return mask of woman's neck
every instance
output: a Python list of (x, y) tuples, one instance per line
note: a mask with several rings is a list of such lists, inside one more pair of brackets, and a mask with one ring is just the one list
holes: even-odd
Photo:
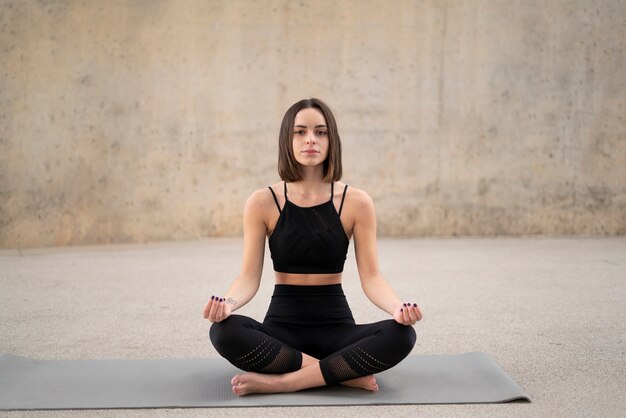
[(320, 179), (313, 180), (302, 180), (295, 182), (289, 184), (288, 189), (288, 193), (299, 197), (305, 199), (315, 198), (322, 195), (327, 195), (329, 192), (329, 185)]
[(315, 167), (301, 167), (302, 171), (302, 179), (296, 182), (290, 184), (289, 191), (294, 194), (299, 196), (305, 199), (309, 198), (313, 198), (324, 194), (328, 194), (328, 183), (323, 182), (323, 170), (321, 166)]
[(302, 196), (312, 196), (327, 193), (328, 188), (328, 184), (323, 181), (323, 168), (321, 164), (314, 167), (301, 167), (302, 179), (293, 183), (290, 189)]

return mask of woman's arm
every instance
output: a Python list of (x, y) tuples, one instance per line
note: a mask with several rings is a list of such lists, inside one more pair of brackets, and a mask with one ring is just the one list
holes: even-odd
[(264, 218), (265, 209), (267, 202), (267, 196), (262, 196), (263, 189), (255, 192), (247, 199), (244, 209), (243, 224), (244, 240), (243, 257), (240, 275), (234, 281), (223, 297), (211, 296), (204, 309), (203, 316), (213, 322), (219, 322), (227, 318), (232, 312), (248, 303), (258, 291), (262, 272), (267, 228)]
[(354, 208), (351, 212), (355, 214), (353, 232), (356, 260), (362, 288), (367, 297), (378, 307), (393, 316), (397, 322), (408, 325), (420, 320), (422, 316), (417, 304), (403, 302), (380, 273), (378, 262), (376, 242), (376, 215), (373, 201), (367, 193), (353, 188), (354, 193), (350, 201)]

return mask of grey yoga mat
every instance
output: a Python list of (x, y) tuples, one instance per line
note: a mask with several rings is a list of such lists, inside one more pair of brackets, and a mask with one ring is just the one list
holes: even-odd
[(394, 368), (377, 375), (380, 391), (375, 393), (341, 386), (323, 387), (294, 393), (253, 395), (238, 398), (232, 393), (229, 382), (232, 376), (240, 371), (222, 359), (105, 360), (36, 360), (0, 353), (0, 410), (140, 408), (197, 407), (307, 406), (318, 405), (359, 405), (505, 402), (515, 400), (530, 400), (519, 385), (514, 382), (490, 356), (477, 352), (458, 355), (442, 355), (410, 356)]

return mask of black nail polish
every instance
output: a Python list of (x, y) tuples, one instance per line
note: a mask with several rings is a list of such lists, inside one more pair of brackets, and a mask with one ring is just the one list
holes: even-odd
[(219, 301), (222, 302), (225, 300), (222, 298), (221, 297)]
[(407, 305), (407, 303), (403, 303), (403, 306), (406, 307)]
[(211, 296), (211, 300), (214, 300), (215, 298), (215, 296)]
[(401, 312), (403, 312), (403, 308), (401, 308)]
[(415, 307), (417, 307), (417, 304), (415, 303), (412, 305)]

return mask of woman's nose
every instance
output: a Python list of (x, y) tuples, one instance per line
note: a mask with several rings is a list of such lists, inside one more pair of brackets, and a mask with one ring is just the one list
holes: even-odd
[(316, 142), (316, 139), (314, 133), (310, 132), (307, 136), (306, 138), (306, 142), (308, 143), (312, 143)]

